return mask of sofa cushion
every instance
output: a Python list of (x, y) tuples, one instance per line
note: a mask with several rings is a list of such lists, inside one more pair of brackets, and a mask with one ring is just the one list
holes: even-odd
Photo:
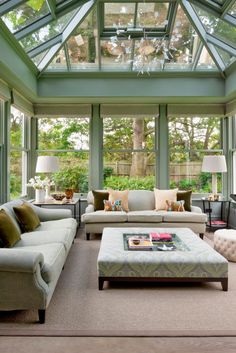
[(77, 225), (77, 223), (75, 219), (73, 218), (64, 218), (66, 219), (48, 221), (44, 222), (41, 222), (40, 226), (37, 229), (37, 231), (52, 231), (56, 229), (62, 230), (65, 229), (76, 229)]
[(123, 211), (110, 212), (104, 211), (97, 211), (95, 212), (87, 213), (83, 215), (83, 221), (86, 223), (111, 223), (122, 222), (126, 222), (128, 219), (127, 213)]
[(162, 222), (162, 216), (160, 215), (155, 211), (154, 211), (148, 210), (150, 211), (132, 211), (128, 212), (128, 222), (135, 222), (139, 223), (140, 222), (145, 223), (158, 222)]
[(118, 190), (108, 189), (109, 193), (109, 200), (113, 202), (117, 202), (115, 201), (120, 200), (123, 211), (127, 212), (129, 211), (128, 204), (128, 198), (129, 190), (120, 191)]
[(94, 207), (95, 211), (102, 210), (104, 210), (104, 200), (108, 200), (109, 194), (109, 192), (105, 191), (100, 191), (92, 190), (93, 195), (94, 199)]
[(161, 214), (164, 222), (175, 223), (181, 222), (182, 223), (203, 223), (207, 221), (207, 215), (203, 213), (187, 212), (171, 212), (163, 211), (157, 213)]
[(35, 246), (39, 245), (55, 243), (55, 242), (63, 244), (64, 247), (67, 254), (69, 251), (74, 238), (74, 233), (72, 233), (70, 229), (66, 229), (64, 230), (50, 231), (44, 232), (46, 231), (38, 231), (23, 233), (21, 236), (21, 240), (16, 243), (15, 248), (26, 247)]
[(0, 237), (1, 247), (8, 248), (13, 247), (20, 239), (20, 233), (19, 231), (12, 220), (11, 216), (7, 214), (7, 213), (4, 209), (0, 209)]
[(155, 208), (155, 200), (154, 193), (153, 191), (145, 190), (130, 190), (129, 193), (128, 197), (128, 201), (129, 211), (135, 211), (150, 210), (154, 210)]
[(192, 190), (187, 190), (189, 191), (178, 191), (177, 194), (177, 201), (185, 200), (184, 201), (184, 205), (185, 211), (187, 211), (191, 212), (191, 200)]
[(25, 252), (26, 250), (32, 252), (42, 253), (42, 254), (44, 258), (44, 262), (41, 271), (42, 278), (44, 279), (46, 283), (49, 283), (57, 279), (64, 265), (66, 257), (66, 253), (63, 244), (59, 243), (53, 243), (51, 244), (37, 245), (33, 246), (23, 247), (18, 247), (19, 251), (22, 248)]
[(160, 210), (165, 210), (167, 205), (166, 202), (167, 201), (172, 202), (176, 202), (177, 200), (177, 193), (178, 189), (164, 190), (154, 188), (155, 202), (155, 208), (157, 211)]
[(16, 218), (15, 211), (14, 213), (13, 207), (22, 205), (22, 200), (18, 199), (6, 203), (1, 206), (0, 207), (0, 208), (5, 210), (11, 217), (15, 225), (19, 231), (21, 234), (22, 232), (20, 228), (20, 227)]
[(32, 207), (28, 204), (24, 202), (19, 206), (18, 207), (14, 206), (13, 209), (15, 213), (17, 219), (23, 232), (30, 232), (34, 230), (40, 225), (40, 221), (38, 216)]

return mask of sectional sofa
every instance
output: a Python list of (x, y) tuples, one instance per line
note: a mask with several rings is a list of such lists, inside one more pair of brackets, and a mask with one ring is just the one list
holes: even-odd
[[(29, 203), (38, 215), (41, 223), (35, 231), (21, 234), (21, 239), (11, 248), (0, 248), (0, 311), (37, 309), (40, 323), (45, 323), (45, 311), (49, 304), (74, 239), (76, 234), (77, 224), (76, 220), (72, 218), (70, 210), (62, 209), (45, 209), (34, 206)], [(11, 217), (16, 226), (20, 231), (13, 209), (14, 206), (19, 206), (23, 201), (17, 200), (5, 204), (1, 206)]]
[(206, 227), (207, 218), (206, 214), (202, 213), (201, 208), (195, 206), (191, 206), (191, 212), (173, 212), (163, 210), (159, 211), (155, 211), (155, 197), (153, 191), (145, 190), (130, 190), (128, 194), (128, 202), (129, 212), (119, 211), (112, 212), (101, 210), (95, 212), (94, 205), (94, 200), (93, 193), (89, 191), (87, 198), (88, 205), (82, 217), (82, 223), (84, 221), (87, 240), (90, 240), (90, 233), (102, 233), (105, 227), (175, 227), (189, 228), (194, 232), (203, 237)]

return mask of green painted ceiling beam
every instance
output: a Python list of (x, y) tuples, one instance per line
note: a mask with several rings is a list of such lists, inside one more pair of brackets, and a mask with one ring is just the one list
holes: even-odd
[(75, 15), (64, 29), (62, 33), (62, 37), (61, 42), (53, 46), (45, 56), (38, 66), (39, 71), (42, 73), (53, 59), (57, 53), (63, 46), (64, 44), (71, 35), (76, 28), (84, 19), (88, 14), (93, 7), (96, 2), (96, 0), (91, 0), (86, 3), (80, 7), (80, 8)]
[(9, 0), (0, 5), (0, 16), (1, 16), (17, 7), (28, 1), (26, 0)]
[(211, 77), (206, 78), (200, 77), (159, 77), (153, 78), (148, 76), (142, 77), (141, 76), (130, 78), (106, 78), (105, 76), (98, 78), (81, 78), (72, 76), (70, 77), (59, 78), (51, 77), (41, 77), (38, 81), (38, 93), (40, 97), (50, 97), (54, 98), (59, 97), (89, 97), (91, 98), (96, 97), (100, 98), (105, 97), (133, 97), (137, 99), (140, 97), (156, 97), (157, 101), (161, 97), (224, 97), (225, 87), (225, 82), (223, 78)]
[(48, 6), (51, 12), (53, 19), (56, 19), (56, 0), (46, 0)]
[(190, 3), (186, 0), (182, 0), (181, 2), (181, 6), (182, 6), (190, 22), (199, 36), (215, 63), (222, 73), (223, 77), (224, 75), (225, 65), (222, 59), (214, 46), (210, 43), (208, 43), (206, 36), (206, 32), (204, 27), (201, 21)]

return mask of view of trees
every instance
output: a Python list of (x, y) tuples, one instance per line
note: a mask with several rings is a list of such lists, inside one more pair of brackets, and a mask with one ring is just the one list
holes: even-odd
[[(122, 189), (148, 189), (152, 190), (155, 186), (155, 167), (156, 159), (161, 151), (156, 152), (155, 129), (156, 117), (103, 117), (104, 186)], [(202, 158), (206, 154), (221, 153), (221, 125), (220, 118), (210, 117), (169, 117), (169, 124), (170, 178), (171, 187), (178, 187), (183, 190), (191, 188), (196, 192), (211, 192), (211, 174), (201, 173)], [(60, 171), (54, 175), (57, 187), (62, 190), (71, 186), (76, 190), (82, 192), (88, 192), (89, 156), (89, 118), (63, 117), (55, 118), (38, 118), (38, 145), (39, 155), (57, 155), (60, 162)], [(24, 114), (12, 107), (11, 124), (11, 196), (20, 196), (22, 189), (23, 172), (25, 160), (24, 156), (25, 152), (23, 146), (23, 129)]]

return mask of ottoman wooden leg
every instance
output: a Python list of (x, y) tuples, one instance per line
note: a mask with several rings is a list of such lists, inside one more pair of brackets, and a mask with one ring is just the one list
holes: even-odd
[(90, 233), (86, 233), (86, 240), (90, 240)]
[(199, 236), (201, 239), (204, 239), (204, 233), (200, 233)]
[(228, 291), (228, 278), (224, 278), (226, 279), (222, 279), (221, 282), (223, 291)]

